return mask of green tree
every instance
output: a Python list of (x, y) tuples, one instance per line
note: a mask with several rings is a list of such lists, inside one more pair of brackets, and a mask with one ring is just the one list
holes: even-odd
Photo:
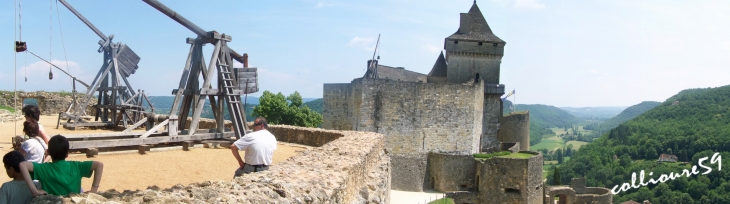
[(303, 100), (300, 94), (297, 91), (285, 98), (282, 93), (274, 94), (268, 91), (264, 91), (263, 95), (259, 99), (259, 105), (253, 109), (253, 116), (266, 118), (271, 124), (282, 124), (309, 127), (316, 127), (320, 125), (322, 121), (322, 115), (310, 109), (305, 105), (303, 105)]
[(557, 168), (554, 169), (553, 180), (553, 184), (551, 184), (556, 186), (558, 185), (562, 185), (561, 182), (561, 177), (559, 171), (559, 169)]

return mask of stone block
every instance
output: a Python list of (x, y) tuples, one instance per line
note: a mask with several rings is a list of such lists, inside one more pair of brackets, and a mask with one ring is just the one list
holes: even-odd
[(86, 154), (87, 158), (89, 158), (94, 157), (94, 156), (99, 154), (99, 152), (97, 148), (89, 148), (86, 150)]
[(146, 154), (146, 152), (150, 151), (151, 147), (148, 145), (140, 145), (139, 144), (138, 149), (139, 154)]
[(182, 143), (182, 147), (184, 151), (189, 151), (190, 147), (191, 147), (195, 144), (194, 143), (193, 141), (183, 141)]

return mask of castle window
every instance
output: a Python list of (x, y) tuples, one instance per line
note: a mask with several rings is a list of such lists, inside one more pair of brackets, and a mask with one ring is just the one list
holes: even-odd
[(505, 188), (504, 191), (505, 193), (509, 193), (520, 194), (520, 190), (511, 188)]
[(458, 44), (458, 41), (454, 41), (454, 44)]
[(499, 45), (496, 43), (494, 43), (493, 46), (496, 47)]
[(480, 46), (484, 43), (481, 42), (479, 42), (478, 45)]

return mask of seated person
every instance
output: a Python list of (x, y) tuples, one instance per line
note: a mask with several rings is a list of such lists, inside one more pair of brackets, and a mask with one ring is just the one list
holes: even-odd
[(47, 145), (43, 139), (39, 135), (38, 124), (32, 119), (24, 122), (24, 126), (23, 131), (30, 139), (26, 140), (21, 144), (20, 153), (22, 153), (26, 161), (38, 163), (42, 163), (46, 161), (46, 153)]
[[(270, 165), (272, 164), (273, 153), (277, 148), (277, 141), (274, 135), (267, 130), (268, 126), (266, 119), (260, 116), (259, 118), (255, 119), (253, 127), (254, 132), (245, 135), (231, 145), (230, 148), (235, 159), (237, 160), (239, 167), (234, 174), (234, 178), (242, 175), (246, 173), (256, 172), (268, 170)], [(241, 158), (239, 151), (245, 151), (245, 162)]]
[(27, 105), (22, 108), (22, 111), (25, 117), (26, 121), (34, 120), (37, 124), (38, 128), (38, 136), (39, 136), (43, 139), (46, 144), (48, 144), (50, 138), (43, 127), (40, 122), (40, 110), (38, 106), (32, 105)]
[[(69, 151), (69, 141), (63, 136), (57, 135), (50, 138), (48, 152), (53, 161), (40, 164), (29, 162), (22, 162), (19, 167), (22, 175), (31, 192), (35, 196), (49, 194), (59, 196), (65, 196), (71, 193), (80, 193), (82, 176), (88, 178), (93, 174), (94, 176), (92, 186), (89, 192), (97, 193), (103, 170), (103, 163), (96, 161), (66, 161)], [(38, 189), (32, 185), (32, 181), (30, 173), (33, 173), (33, 177), (42, 183), (43, 190)]]
[[(5, 167), (7, 175), (14, 180), (4, 183), (0, 189), (0, 204), (26, 204), (30, 203), (33, 198), (33, 196), (29, 188), (20, 173), (19, 164), (25, 160), (23, 156), (20, 152), (16, 151), (11, 151), (6, 154), (3, 158), (4, 167)], [(40, 184), (34, 182), (35, 188), (40, 188)]]

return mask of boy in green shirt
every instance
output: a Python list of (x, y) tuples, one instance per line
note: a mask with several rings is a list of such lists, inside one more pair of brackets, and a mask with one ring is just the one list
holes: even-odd
[[(48, 194), (60, 196), (65, 196), (71, 193), (80, 193), (82, 176), (89, 178), (92, 174), (94, 175), (92, 187), (89, 192), (97, 192), (102, 175), (103, 169), (103, 163), (96, 161), (86, 161), (82, 162), (76, 161), (68, 161), (64, 160), (68, 157), (69, 144), (68, 140), (64, 137), (60, 135), (56, 135), (49, 140), (48, 149), (48, 154), (52, 157), (52, 162), (39, 164), (38, 163), (24, 162), (20, 163), (20, 173), (34, 196)], [(34, 178), (42, 183), (43, 190), (37, 189), (32, 183), (30, 172), (32, 172)]]

